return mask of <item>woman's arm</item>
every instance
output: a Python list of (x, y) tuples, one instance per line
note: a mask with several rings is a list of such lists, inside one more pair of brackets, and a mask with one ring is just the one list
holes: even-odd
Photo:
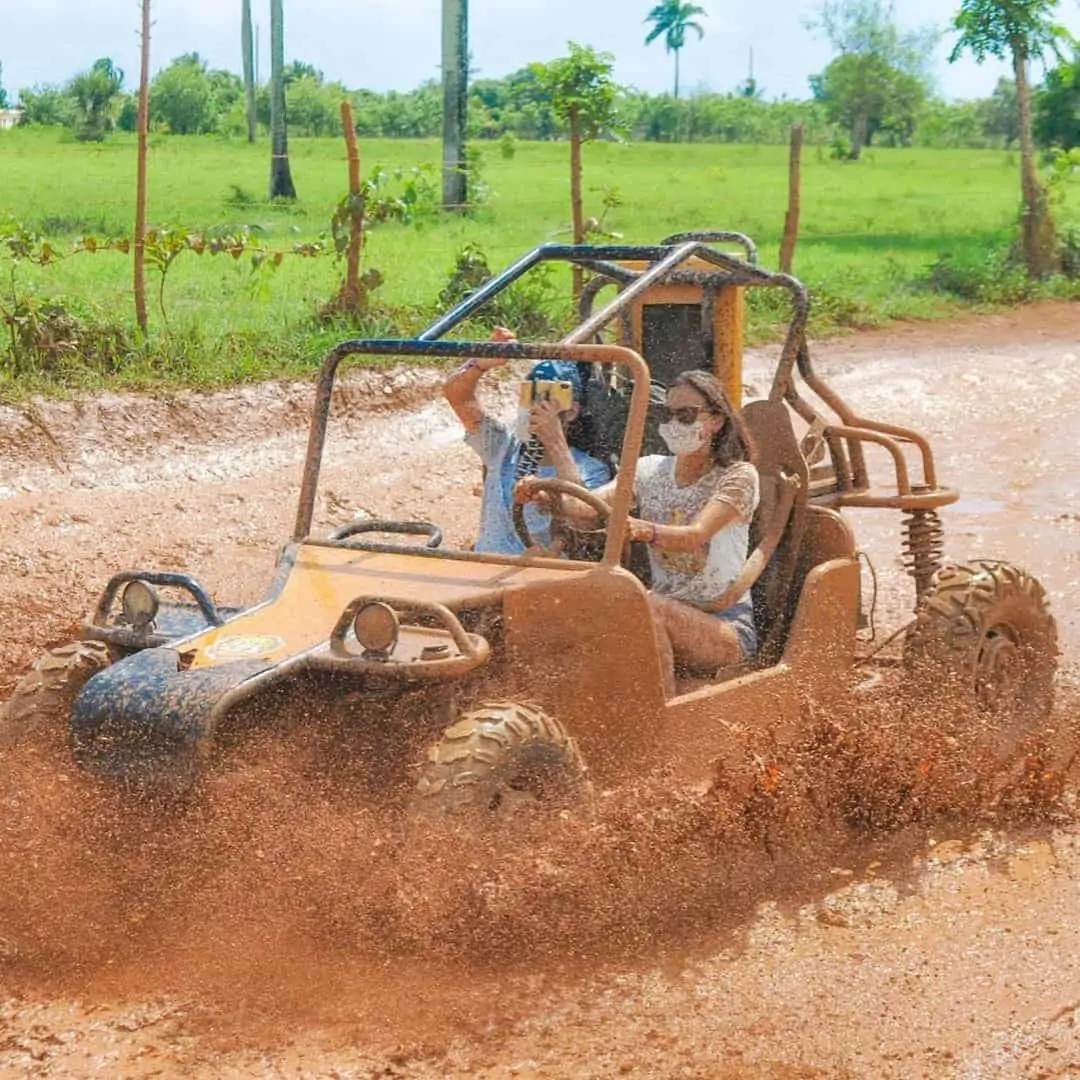
[(713, 500), (708, 503), (689, 525), (676, 525), (660, 524), (637, 518), (629, 518), (629, 538), (633, 541), (645, 542), (661, 550), (676, 552), (691, 552), (703, 547), (715, 535), (730, 524), (744, 520), (744, 515), (733, 505)]
[[(579, 528), (586, 529), (595, 528), (598, 523), (598, 515), (595, 510), (572, 496), (559, 496), (563, 503), (563, 512), (571, 524)], [(519, 481), (514, 489), (515, 500), (521, 503), (536, 502), (540, 505), (550, 504), (554, 496), (546, 492), (534, 493), (533, 486), (540, 478), (526, 477)], [(610, 506), (612, 503), (617, 482), (613, 480), (601, 486), (591, 489), (591, 493)]]
[(662, 549), (677, 552), (687, 552), (699, 549), (710, 541), (718, 532), (735, 523), (748, 523), (754, 514), (759, 498), (759, 481), (756, 469), (750, 462), (738, 462), (724, 470), (710, 499), (692, 522), (687, 525), (666, 525), (635, 521), (631, 526), (631, 537), (649, 542)]

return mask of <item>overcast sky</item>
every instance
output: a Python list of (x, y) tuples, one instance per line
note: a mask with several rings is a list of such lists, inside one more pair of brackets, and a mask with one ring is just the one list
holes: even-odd
[[(479, 77), (500, 77), (534, 60), (547, 60), (564, 53), (569, 39), (614, 53), (618, 81), (654, 93), (670, 88), (673, 66), (660, 41), (645, 48), (643, 18), (656, 0), (469, 0), (473, 65)], [(439, 74), (441, 0), (285, 0), (287, 58), (305, 60), (351, 88), (408, 89)], [(696, 0), (708, 13), (702, 42), (692, 33), (682, 54), (682, 87), (729, 91), (746, 77), (752, 49), (755, 74), (767, 97), (806, 97), (808, 76), (824, 68), (831, 55), (827, 44), (805, 28), (804, 21), (819, 5), (817, 0)], [(139, 0), (0, 0), (0, 61), (4, 86), (12, 99), (23, 86), (64, 81), (102, 56), (110, 56), (127, 72), (129, 88), (137, 81)], [(183, 52), (198, 51), (214, 66), (239, 70), (240, 0), (154, 0), (153, 65), (155, 71)], [(947, 63), (948, 39), (939, 46), (935, 73), (938, 92), (951, 99), (987, 95), (1005, 69), (997, 64)], [(946, 25), (960, 0), (895, 0), (895, 15), (902, 26)], [(268, 72), (268, 0), (254, 0), (255, 18), (260, 30), (261, 72)], [(1060, 20), (1080, 35), (1080, 0), (1061, 0)]]

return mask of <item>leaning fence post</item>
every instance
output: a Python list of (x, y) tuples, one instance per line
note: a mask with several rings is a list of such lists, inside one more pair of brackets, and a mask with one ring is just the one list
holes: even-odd
[(799, 229), (801, 202), (801, 160), (804, 135), (804, 128), (802, 124), (795, 124), (791, 130), (789, 179), (789, 200), (780, 255), (780, 272), (787, 274), (791, 273)]

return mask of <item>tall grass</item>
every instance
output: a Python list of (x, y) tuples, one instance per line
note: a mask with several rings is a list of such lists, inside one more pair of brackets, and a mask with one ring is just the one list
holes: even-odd
[[(943, 255), (958, 265), (977, 265), (1009, 245), (1019, 205), (1018, 163), (1013, 155), (995, 151), (871, 150), (860, 164), (832, 160), (825, 151), (810, 151), (804, 160), (802, 234), (794, 268), (817, 295), (816, 332), (904, 317), (934, 317), (957, 309), (959, 298), (918, 285)], [(153, 338), (110, 378), (123, 382), (204, 384), (308, 370), (342, 331), (316, 325), (315, 315), (337, 290), (343, 268), (331, 257), (286, 259), (272, 275), (251, 275), (249, 260), (183, 254), (169, 273), (165, 294), (168, 328), (152, 309)], [(759, 242), (763, 264), (774, 265), (786, 206), (787, 165), (785, 148), (720, 145), (601, 144), (585, 148), (586, 212), (599, 216), (604, 193), (617, 192), (619, 204), (604, 223), (628, 242), (654, 242), (673, 232), (697, 228), (737, 229)], [(467, 242), (480, 246), (496, 269), (541, 242), (569, 238), (568, 148), (563, 144), (519, 143), (512, 159), (501, 156), (496, 145), (481, 145), (488, 198), (470, 217), (429, 217), (411, 225), (389, 224), (372, 229), (363, 260), (386, 278), (376, 297), (385, 317), (374, 329), (412, 332), (430, 318), (458, 252)], [(265, 246), (284, 249), (324, 235), (347, 180), (344, 144), (334, 139), (295, 139), (289, 149), (299, 200), (293, 206), (268, 203), (269, 147), (211, 137), (159, 136), (152, 139), (150, 157), (150, 222), (201, 231), (247, 227)], [(77, 144), (48, 129), (0, 132), (0, 211), (47, 235), (61, 251), (80, 235), (130, 235), (134, 213), (135, 142), (118, 135), (99, 145)], [(116, 252), (71, 257), (46, 268), (19, 266), (15, 287), (37, 296), (72, 300), (103, 321), (133, 327), (130, 260)], [(433, 141), (371, 140), (361, 146), (365, 173), (377, 163), (390, 169), (440, 161), (440, 147)], [(751, 306), (751, 335), (770, 335), (778, 313), (770, 303)], [(15, 393), (11, 378), (0, 376), (0, 393)], [(0, 282), (8, 282), (8, 260), (0, 254)]]

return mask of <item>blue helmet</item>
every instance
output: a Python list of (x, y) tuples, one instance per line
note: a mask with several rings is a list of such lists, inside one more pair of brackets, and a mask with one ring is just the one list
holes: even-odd
[(574, 400), (580, 403), (584, 401), (584, 383), (578, 365), (572, 361), (554, 360), (542, 360), (535, 365), (526, 377), (527, 381), (557, 381), (568, 382), (572, 385)]

